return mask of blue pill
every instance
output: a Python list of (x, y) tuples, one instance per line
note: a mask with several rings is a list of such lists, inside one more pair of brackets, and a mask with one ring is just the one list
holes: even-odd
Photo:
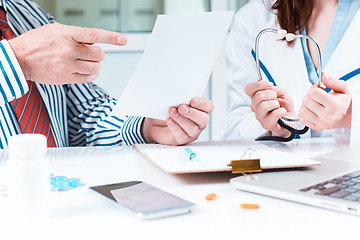
[(56, 176), (55, 178), (54, 176), (54, 181), (66, 181), (69, 179), (65, 176)]
[(69, 185), (68, 181), (59, 181), (54, 183), (54, 188), (58, 190), (66, 190), (70, 188)]
[(52, 190), (56, 190), (60, 191), (63, 190), (67, 190), (78, 187), (82, 186), (81, 180), (77, 178), (68, 178), (65, 176), (54, 176), (54, 174), (51, 174), (50, 177), (50, 181)]
[(82, 185), (81, 182), (81, 180), (77, 178), (70, 178), (69, 181), (69, 186), (73, 188), (74, 188), (78, 187)]

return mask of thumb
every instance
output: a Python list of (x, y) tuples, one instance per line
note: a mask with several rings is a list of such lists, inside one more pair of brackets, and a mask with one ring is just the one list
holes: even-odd
[(322, 75), (322, 81), (325, 86), (333, 91), (333, 92), (338, 93), (347, 93), (348, 91), (348, 87), (345, 81), (337, 79), (330, 77), (324, 73)]

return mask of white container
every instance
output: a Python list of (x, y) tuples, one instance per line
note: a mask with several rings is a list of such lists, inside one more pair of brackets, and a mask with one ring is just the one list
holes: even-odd
[(9, 152), (7, 177), (9, 210), (9, 216), (13, 217), (13, 220), (21, 221), (22, 220), (44, 220), (49, 218), (51, 213), (50, 192), (50, 177), (48, 163), (45, 158), (47, 146), (47, 142), (46, 137), (40, 134), (23, 134), (14, 136), (9, 139)]

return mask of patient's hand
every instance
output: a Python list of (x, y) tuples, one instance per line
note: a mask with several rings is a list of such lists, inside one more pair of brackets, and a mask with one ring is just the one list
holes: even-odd
[(172, 106), (169, 110), (170, 117), (165, 121), (147, 118), (145, 118), (142, 127), (142, 135), (147, 143), (157, 143), (171, 145), (183, 145), (191, 142), (197, 139), (202, 131), (205, 129), (209, 121), (209, 114), (214, 110), (214, 105), (211, 100), (199, 98), (195, 98), (191, 100), (189, 105), (183, 104), (176, 108)]
[(54, 84), (58, 85), (72, 83), (80, 83), (91, 82), (97, 78), (100, 68), (100, 63), (104, 57), (104, 51), (98, 46), (91, 45), (95, 43), (105, 43), (117, 45), (125, 45), (127, 40), (122, 34), (99, 29), (82, 28), (55, 23), (42, 26), (32, 30), (8, 41), (18, 61), (26, 79), (39, 83), (48, 84)]

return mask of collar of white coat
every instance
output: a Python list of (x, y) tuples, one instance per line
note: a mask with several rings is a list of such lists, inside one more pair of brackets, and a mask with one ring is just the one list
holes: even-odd
[(335, 78), (339, 79), (344, 77), (348, 80), (347, 78), (355, 76), (360, 78), (360, 75), (354, 75), (360, 73), (360, 56), (359, 58), (360, 50), (360, 9), (358, 11), (345, 33), (337, 47), (333, 53), (324, 71), (328, 75)]

